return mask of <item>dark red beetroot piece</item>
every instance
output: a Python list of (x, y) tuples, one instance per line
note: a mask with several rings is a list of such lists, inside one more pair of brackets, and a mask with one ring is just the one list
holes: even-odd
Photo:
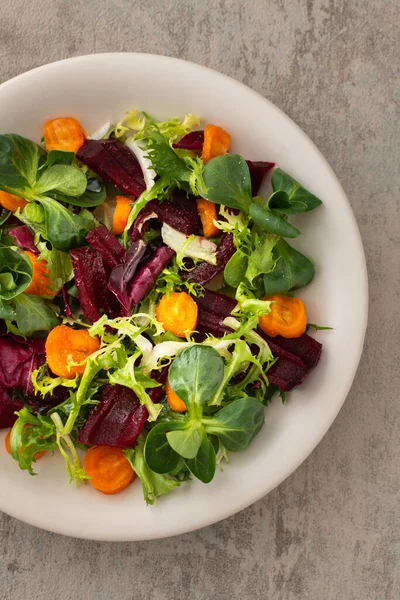
[(286, 392), (301, 384), (302, 382), (308, 374), (308, 369), (304, 362), (297, 356), (289, 352), (272, 342), (268, 341), (268, 344), (274, 357), (280, 359), (268, 370), (267, 375), (268, 379), (271, 384), (276, 386), (280, 390)]
[(107, 314), (111, 318), (117, 316), (120, 310), (118, 302), (107, 286), (108, 282), (108, 273), (101, 254), (96, 250), (89, 247), (82, 247), (70, 251), (75, 280), (75, 284), (78, 290), (79, 300), (82, 309), (89, 322), (93, 323), (100, 318), (103, 313)]
[(188, 235), (200, 232), (200, 221), (195, 200), (193, 197), (186, 197), (184, 192), (176, 191), (172, 200), (166, 200), (162, 202), (155, 200), (151, 201), (141, 212), (135, 222), (132, 231), (132, 241), (142, 238), (149, 225), (150, 219), (156, 219), (163, 223), (165, 223), (177, 230)]
[(105, 263), (109, 269), (112, 269), (123, 262), (126, 252), (124, 248), (113, 234), (102, 225), (101, 225), (88, 233), (86, 239), (91, 246), (101, 254)]
[(0, 384), (0, 429), (12, 427), (18, 417), (14, 413), (19, 410), (23, 407), (23, 403), (19, 400), (13, 400), (8, 390)]
[(133, 279), (129, 298), (126, 304), (127, 310), (131, 311), (134, 306), (140, 302), (153, 287), (157, 278), (173, 257), (175, 253), (174, 251), (166, 246), (162, 246), (157, 248), (153, 255), (137, 272)]
[(152, 379), (163, 385), (153, 388), (146, 390), (153, 403), (159, 403), (165, 394), (164, 384), (166, 383), (169, 367), (170, 366), (164, 366), (160, 371), (156, 370), (153, 370), (150, 375)]
[(270, 344), (273, 344), (299, 357), (306, 365), (310, 369), (316, 366), (320, 357), (322, 349), (322, 344), (305, 333), (300, 338), (285, 338), (281, 336), (277, 336), (272, 338), (266, 334), (262, 333), (263, 338)]
[(193, 151), (202, 150), (204, 141), (204, 130), (194, 131), (189, 133), (184, 136), (177, 142), (173, 144), (173, 148), (189, 150)]
[(221, 337), (227, 333), (231, 333), (233, 331), (223, 323), (225, 317), (220, 316), (206, 310), (199, 308), (198, 311), (198, 320), (196, 330), (201, 333), (209, 333), (217, 337)]
[(264, 175), (274, 167), (275, 163), (271, 162), (261, 161), (246, 161), (249, 168), (251, 180), (252, 190), (252, 195), (255, 196), (257, 195), (261, 186)]
[(197, 206), (194, 197), (187, 197), (185, 193), (178, 190), (174, 194), (173, 199), (159, 202), (154, 206), (154, 210), (158, 216), (160, 221), (169, 225), (179, 231), (188, 235), (200, 232), (200, 219), (197, 210)]
[(65, 315), (68, 317), (72, 317), (72, 312), (69, 303), (69, 301), (67, 289), (65, 284), (62, 288), (62, 293), (65, 309)]
[(144, 426), (148, 416), (148, 411), (140, 402), (136, 395), (131, 389), (124, 386), (107, 384), (103, 387), (99, 402), (93, 409), (79, 434), (78, 442), (89, 445), (105, 445), (124, 448), (133, 447)]
[(87, 140), (77, 153), (77, 158), (105, 180), (124, 192), (137, 198), (146, 188), (142, 172), (139, 164), (135, 156), (127, 147), (117, 140)]
[(139, 239), (132, 243), (125, 255), (123, 263), (116, 266), (112, 271), (108, 281), (108, 286), (111, 291), (117, 298), (123, 309), (122, 313), (128, 316), (131, 311), (131, 300), (130, 296), (132, 289), (133, 282), (139, 263), (142, 259), (146, 250), (146, 243), (143, 239)]
[(26, 250), (31, 251), (34, 255), (39, 255), (39, 252), (35, 244), (34, 240), (34, 236), (30, 229), (25, 225), (21, 225), (9, 231), (9, 235), (11, 235), (15, 240), (17, 245)]
[(204, 310), (219, 316), (224, 319), (229, 316), (237, 304), (236, 300), (218, 292), (212, 291), (204, 288), (204, 293), (202, 297), (195, 297), (194, 299), (200, 309)]
[(205, 285), (215, 277), (219, 273), (223, 270), (228, 261), (236, 250), (233, 240), (233, 236), (231, 234), (224, 233), (222, 237), (216, 253), (217, 261), (217, 265), (212, 265), (206, 262), (199, 263), (195, 268), (190, 271), (184, 271), (180, 273), (181, 277), (200, 284)]

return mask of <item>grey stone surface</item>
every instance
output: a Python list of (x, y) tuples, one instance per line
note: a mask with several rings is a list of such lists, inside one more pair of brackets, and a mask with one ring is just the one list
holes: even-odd
[(102, 51), (143, 51), (175, 56), (208, 65), (248, 84), (282, 108), (309, 134), (335, 169), (355, 211), (364, 241), (370, 277), (370, 319), (364, 354), (352, 390), (335, 424), (308, 460), (280, 487), (246, 511), (208, 529), (169, 540), (139, 543), (99, 543), (75, 540), (40, 531), (2, 514), (0, 521), (0, 598), (10, 600), (137, 600), (213, 599), (224, 600), (398, 600), (400, 596), (400, 485), (399, 320), (398, 313), (400, 252), (398, 143), (399, 59), (397, 28), (399, 13), (397, 0), (267, 0), (145, 0), (2, 0), (0, 4), (0, 77), (2, 81), (31, 68), (60, 58)]

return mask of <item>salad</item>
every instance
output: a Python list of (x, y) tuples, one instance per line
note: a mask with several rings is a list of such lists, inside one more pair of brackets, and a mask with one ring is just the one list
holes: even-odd
[(301, 233), (289, 220), (291, 215), (315, 210), (322, 202), (272, 162), (252, 161), (230, 151), (231, 134), (213, 123), (200, 130), (200, 120), (194, 116), (159, 122), (144, 112), (131, 111), (117, 124), (107, 123), (89, 137), (76, 118), (55, 118), (45, 123), (40, 145), (17, 134), (0, 134), (0, 428), (8, 428), (5, 447), (20, 468), (34, 475), (35, 464), (45, 454), (61, 452), (71, 481), (88, 483), (104, 494), (120, 493), (138, 477), (148, 504), (194, 477), (207, 484), (232, 453), (246, 450), (263, 427), (265, 408), (276, 393), (285, 401), (285, 394), (302, 383), (319, 360), (322, 345), (309, 336), (305, 303), (295, 294), (314, 279), (314, 263), (289, 243)]

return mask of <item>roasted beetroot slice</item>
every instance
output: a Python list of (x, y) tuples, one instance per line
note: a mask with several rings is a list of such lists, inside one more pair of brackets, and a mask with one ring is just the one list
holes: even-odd
[(281, 336), (277, 336), (272, 338), (263, 333), (264, 338), (270, 345), (270, 342), (295, 355), (303, 361), (309, 369), (315, 367), (319, 360), (322, 349), (322, 344), (305, 333), (301, 337), (288, 339)]
[(165, 223), (177, 230), (188, 235), (200, 232), (200, 219), (197, 210), (197, 206), (193, 197), (187, 198), (185, 194), (181, 192), (175, 192), (174, 196), (172, 200), (167, 200), (161, 203), (159, 202), (153, 205), (154, 212), (157, 214), (159, 220), (163, 223)]
[(106, 445), (114, 447), (126, 448), (134, 446), (138, 437), (143, 429), (148, 416), (148, 411), (140, 402), (135, 393), (126, 386), (106, 384), (102, 391), (99, 402), (92, 410), (78, 437), (80, 443), (88, 445)]
[(265, 174), (272, 169), (276, 164), (272, 162), (260, 161), (246, 161), (249, 168), (251, 180), (252, 190), (252, 195), (255, 196), (257, 195), (262, 183)]
[(270, 338), (259, 329), (257, 331), (267, 342), (274, 357), (280, 359), (268, 370), (267, 375), (268, 379), (271, 384), (277, 386), (282, 391), (286, 392), (301, 384), (309, 372), (305, 363), (297, 356), (279, 346)]
[(120, 142), (115, 140), (113, 142), (109, 142), (107, 146), (107, 150), (109, 153), (131, 177), (137, 181), (139, 185), (145, 189), (146, 185), (142, 170), (136, 158), (129, 148)]
[(153, 403), (159, 403), (165, 394), (164, 384), (166, 383), (169, 367), (170, 366), (164, 366), (160, 371), (154, 370), (151, 372), (150, 377), (162, 385), (158, 387), (146, 390)]
[(222, 323), (225, 317), (222, 317), (207, 311), (200, 308), (198, 310), (198, 321), (196, 329), (199, 333), (207, 333), (211, 334), (216, 337), (221, 337), (227, 333), (231, 333), (233, 331)]
[(194, 299), (200, 309), (221, 317), (222, 317), (222, 320), (231, 315), (233, 310), (237, 304), (236, 300), (218, 292), (215, 292), (204, 288), (204, 295), (201, 297), (195, 297)]
[(89, 322), (93, 323), (101, 317), (102, 313), (107, 314), (111, 319), (119, 314), (119, 305), (116, 298), (110, 291), (107, 286), (108, 280), (108, 276), (102, 256), (98, 251), (88, 247), (82, 247), (73, 250), (70, 252), (75, 279), (75, 284), (78, 290), (79, 300), (82, 309)]
[(138, 172), (136, 169), (140, 167), (136, 158), (122, 143), (117, 140), (87, 140), (77, 153), (77, 158), (105, 180), (124, 192), (137, 198), (146, 188), (144, 182), (143, 175), (140, 170), (141, 177), (136, 178), (133, 174)]
[(31, 251), (34, 255), (39, 255), (39, 251), (36, 246), (34, 240), (34, 236), (30, 229), (25, 225), (15, 227), (15, 228), (9, 231), (9, 235), (11, 235), (15, 240), (18, 246), (19, 246), (25, 250)]
[(18, 417), (13, 413), (22, 409), (23, 403), (19, 400), (13, 400), (10, 394), (7, 389), (0, 385), (0, 429), (5, 428), (9, 428), (13, 426)]
[(106, 265), (111, 269), (122, 263), (125, 257), (126, 251), (114, 235), (102, 225), (101, 225), (88, 233), (86, 239), (91, 246), (101, 254)]
[(166, 246), (162, 246), (157, 248), (153, 255), (139, 270), (134, 277), (130, 294), (129, 305), (129, 310), (130, 310), (143, 299), (152, 288), (157, 278), (173, 257), (175, 253), (174, 251)]
[(177, 142), (173, 144), (173, 148), (179, 149), (183, 149), (193, 151), (202, 150), (204, 141), (204, 130), (194, 131), (189, 133), (184, 136)]
[(190, 271), (184, 271), (180, 273), (181, 277), (184, 279), (198, 283), (204, 286), (213, 279), (216, 275), (222, 271), (229, 260), (236, 250), (233, 240), (233, 236), (231, 234), (224, 233), (222, 237), (216, 253), (217, 259), (217, 265), (211, 265), (207, 262), (203, 262)]

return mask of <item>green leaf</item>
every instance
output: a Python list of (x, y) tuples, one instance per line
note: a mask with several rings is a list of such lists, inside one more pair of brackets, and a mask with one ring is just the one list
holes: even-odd
[(87, 184), (86, 176), (77, 168), (71, 165), (65, 164), (61, 165), (57, 164), (47, 168), (41, 176), (34, 188), (34, 193), (37, 195), (42, 195), (52, 190), (57, 191), (72, 197), (80, 197), (85, 192)]
[(261, 237), (255, 234), (254, 239), (255, 250), (250, 255), (248, 258), (248, 266), (245, 275), (250, 284), (253, 284), (253, 280), (258, 276), (269, 272), (275, 267), (275, 261), (272, 253), (275, 245), (278, 239), (276, 236), (269, 234)]
[(2, 299), (0, 297), (0, 319), (10, 320), (10, 321), (15, 319), (15, 312), (11, 304), (10, 304), (6, 302)]
[(248, 213), (252, 201), (250, 173), (245, 160), (240, 155), (234, 154), (227, 154), (212, 159), (205, 165), (203, 178), (204, 184), (207, 189), (206, 193), (198, 191), (203, 197), (217, 204), (221, 204)]
[(17, 325), (23, 336), (30, 336), (39, 331), (49, 331), (58, 324), (58, 320), (52, 309), (47, 305), (43, 299), (38, 296), (27, 294), (21, 294), (14, 299)]
[(21, 294), (30, 284), (32, 279), (32, 266), (30, 260), (25, 254), (21, 254), (7, 247), (0, 247), (0, 298), (4, 300), (9, 300)]
[(211, 401), (214, 395), (217, 391), (223, 379), (224, 371), (224, 363), (222, 358), (214, 348), (208, 346), (194, 345), (180, 352), (173, 362), (169, 370), (168, 378), (173, 391), (186, 403), (190, 417), (198, 417), (202, 415), (202, 409), (207, 403)]
[(333, 328), (328, 326), (322, 326), (312, 323), (307, 323), (306, 332), (311, 328), (317, 331), (333, 330)]
[(55, 164), (62, 165), (71, 165), (75, 157), (75, 153), (66, 151), (58, 150), (51, 150), (47, 155), (46, 161), (40, 166), (39, 171), (43, 171), (51, 166)]
[(51, 191), (48, 195), (58, 201), (69, 205), (78, 206), (89, 208), (98, 206), (106, 200), (107, 195), (106, 186), (95, 178), (92, 178), (87, 181), (87, 185), (84, 193), (79, 197), (68, 196), (56, 191)]
[(277, 208), (281, 212), (285, 214), (293, 214), (305, 212), (313, 210), (322, 203), (321, 200), (307, 190), (302, 186), (293, 178), (282, 170), (277, 168), (273, 171), (272, 178), (272, 185), (274, 192), (286, 192), (289, 205), (282, 205), (282, 196), (277, 196), (273, 202), (276, 206), (271, 206), (271, 200), (273, 196), (270, 199), (270, 208)]
[(241, 283), (246, 275), (246, 272), (248, 268), (248, 258), (239, 251), (236, 251), (229, 260), (225, 267), (224, 272), (224, 278), (227, 284), (235, 288)]
[(37, 247), (40, 252), (39, 260), (46, 260), (49, 271), (49, 286), (53, 292), (58, 292), (62, 288), (64, 284), (72, 280), (74, 275), (70, 255), (68, 252), (64, 252), (55, 248), (49, 249), (47, 244), (44, 242), (37, 242)]
[(8, 211), (0, 207), (0, 226), (4, 224), (8, 219), (11, 214), (12, 214), (11, 211)]
[(189, 182), (190, 171), (184, 160), (179, 157), (159, 130), (156, 125), (151, 125), (146, 128), (144, 140), (147, 145), (147, 155), (151, 162), (154, 170), (160, 177), (169, 179), (169, 181), (182, 182)]
[(141, 434), (134, 449), (126, 449), (124, 452), (134, 471), (141, 481), (144, 498), (147, 505), (152, 505), (158, 497), (167, 493), (179, 486), (181, 482), (178, 480), (155, 472), (149, 468), (145, 460), (144, 454), (145, 438), (144, 434)]
[(263, 207), (253, 202), (250, 207), (250, 215), (256, 225), (263, 231), (268, 231), (274, 233), (279, 236), (293, 238), (297, 237), (301, 233), (299, 230), (288, 223), (282, 218), (268, 209), (267, 207)]
[(18, 412), (18, 418), (13, 427), (11, 432), (10, 441), (11, 455), (18, 463), (20, 468), (24, 470), (28, 470), (31, 475), (35, 474), (33, 470), (32, 463), (36, 461), (35, 457), (38, 452), (49, 450), (54, 450), (57, 446), (54, 437), (55, 429), (52, 420), (48, 417), (44, 417), (40, 415), (34, 416), (26, 406)]
[(163, 474), (173, 471), (177, 466), (180, 460), (180, 456), (172, 448), (168, 442), (166, 435), (168, 431), (184, 427), (184, 423), (174, 422), (160, 423), (151, 429), (146, 439), (144, 453), (146, 462), (149, 468), (156, 473)]
[(205, 427), (208, 434), (216, 434), (226, 449), (233, 452), (245, 450), (260, 430), (264, 422), (264, 408), (261, 402), (254, 398), (248, 396), (234, 401), (221, 409), (217, 414), (210, 418), (203, 418), (202, 422)]
[(79, 215), (73, 213), (52, 198), (44, 197), (36, 197), (37, 201), (41, 204), (44, 210), (45, 220), (45, 236), (51, 243), (54, 248), (65, 251), (81, 245), (85, 242), (86, 235), (95, 225), (94, 219), (88, 219), (86, 213), (82, 213)]
[(40, 154), (44, 152), (37, 144), (23, 137), (15, 134), (0, 135), (0, 189), (9, 190), (6, 188), (14, 189), (13, 193), (21, 194), (21, 189), (27, 187), (32, 187), (36, 182), (37, 171), (38, 167)]
[(276, 261), (276, 265), (274, 270), (264, 276), (264, 283), (265, 291), (268, 296), (272, 295), (281, 294), (304, 287), (310, 283), (314, 277), (315, 271), (313, 263), (301, 253), (290, 246), (285, 240), (282, 239), (277, 242), (273, 252), (273, 256)]
[(214, 478), (216, 467), (216, 453), (212, 443), (208, 437), (204, 434), (201, 445), (197, 454), (194, 459), (185, 459), (185, 463), (186, 465), (194, 476), (204, 483), (209, 483)]
[(201, 445), (205, 433), (203, 427), (200, 422), (196, 420), (193, 420), (188, 423), (186, 428), (181, 430), (176, 430), (168, 432), (166, 435), (168, 442), (175, 452), (184, 458), (189, 459), (193, 459), (197, 454)]

